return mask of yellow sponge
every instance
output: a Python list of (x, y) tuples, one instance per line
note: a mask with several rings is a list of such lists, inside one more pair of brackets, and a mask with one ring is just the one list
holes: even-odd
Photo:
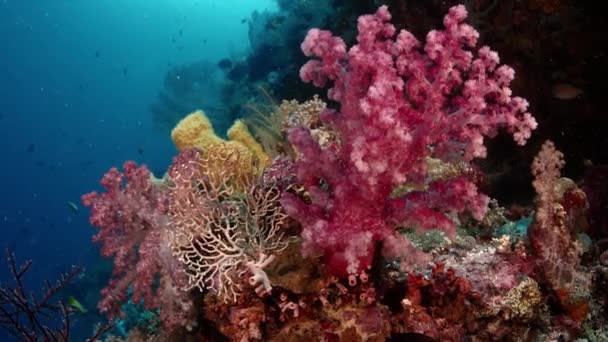
[(245, 124), (242, 120), (236, 120), (230, 128), (227, 133), (228, 137), (231, 141), (239, 143), (246, 147), (249, 151), (260, 163), (263, 166), (267, 165), (270, 161), (270, 157), (266, 153), (263, 148), (261, 144), (257, 142)]
[(190, 114), (178, 123), (171, 133), (172, 139), (178, 150), (192, 147), (196, 147), (204, 151), (211, 147), (220, 144), (224, 144), (227, 149), (237, 151), (243, 157), (252, 157), (258, 161), (261, 167), (266, 166), (270, 160), (269, 156), (265, 153), (262, 147), (253, 137), (246, 126), (241, 120), (237, 120), (228, 131), (229, 140), (225, 140), (217, 136), (210, 121), (203, 111), (199, 110)]
[(172, 131), (171, 134), (172, 139), (178, 150), (183, 150), (183, 149), (196, 146), (196, 142), (200, 140), (207, 140), (207, 143), (212, 144), (217, 144), (222, 142), (222, 139), (216, 136), (211, 123), (203, 111), (199, 110), (190, 114), (180, 121)]

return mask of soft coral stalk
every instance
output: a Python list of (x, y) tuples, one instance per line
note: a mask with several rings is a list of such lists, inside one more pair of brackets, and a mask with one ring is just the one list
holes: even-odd
[[(449, 215), (469, 209), (478, 220), (484, 215), (488, 198), (477, 192), (476, 186), (465, 178), (431, 181), (427, 176), (427, 157), (439, 158), (447, 162), (461, 161), (468, 162), (477, 157), (485, 157), (484, 136), (495, 136), (499, 127), (505, 127), (519, 144), (524, 144), (537, 123), (526, 110), (528, 105), (524, 99), (512, 97), (509, 85), (514, 76), (513, 68), (499, 65), (498, 55), (486, 47), (480, 48), (475, 59), (473, 50), (479, 34), (470, 26), (461, 22), (467, 17), (464, 6), (454, 6), (444, 18), (445, 31), (430, 31), (424, 46), (408, 31), (402, 30), (397, 36), (387, 6), (383, 6), (374, 14), (359, 17), (357, 43), (348, 50), (344, 42), (327, 31), (312, 28), (301, 46), (305, 55), (318, 57), (307, 62), (300, 71), (301, 78), (321, 88), (333, 81), (327, 96), (340, 104), (339, 111), (325, 110), (320, 118), (338, 133), (340, 143), (326, 148), (319, 147), (306, 128), (294, 128), (289, 133), (289, 139), (299, 153), (297, 164), (297, 178), (309, 191), (312, 203), (306, 203), (292, 194), (285, 194), (282, 202), (289, 214), (303, 223), (304, 253), (325, 255), (332, 271), (337, 274), (357, 273), (370, 266), (376, 242), (384, 240), (386, 251), (416, 262), (424, 258), (405, 239), (395, 234), (394, 224), (399, 222), (427, 228), (437, 227), (454, 233), (454, 224)], [(423, 184), (425, 189), (393, 200), (390, 196), (395, 187), (407, 183)]]

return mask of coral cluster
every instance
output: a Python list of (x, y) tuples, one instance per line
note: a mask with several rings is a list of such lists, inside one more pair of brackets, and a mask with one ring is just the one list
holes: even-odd
[(512, 95), (513, 68), (499, 63), (498, 54), (487, 47), (476, 48), (478, 32), (464, 22), (468, 14), (463, 6), (453, 6), (443, 20), (444, 29), (429, 31), (424, 44), (406, 30), (397, 31), (384, 5), (376, 13), (359, 17), (357, 43), (348, 49), (344, 40), (320, 29), (311, 29), (300, 47), (311, 58), (301, 69), (301, 79), (318, 87), (330, 86), (327, 101), (316, 96), (308, 102), (286, 101), (274, 109), (268, 129), (253, 129), (263, 142), (257, 143), (243, 122), (237, 122), (228, 133), (229, 141), (218, 137), (203, 112), (196, 112), (183, 119), (171, 133), (179, 152), (163, 180), (153, 179), (145, 167), (126, 162), (123, 173), (113, 168), (101, 179), (106, 193), (83, 195), (83, 204), (92, 207), (91, 223), (101, 229), (94, 239), (102, 245), (102, 255), (114, 258), (114, 273), (98, 307), (115, 319), (131, 291), (132, 302), (159, 313), (164, 330), (157, 333), (138, 326), (130, 334), (151, 340), (214, 340), (222, 336), (237, 341), (271, 340), (276, 341), (381, 341), (391, 338), (429, 338), (437, 341), (570, 339), (584, 331), (598, 337), (604, 332), (589, 319), (605, 310), (606, 256), (592, 270), (584, 264), (582, 238), (587, 227), (587, 198), (574, 182), (559, 177), (564, 158), (549, 141), (533, 163), (534, 187), (538, 195), (534, 217), (519, 217), (511, 223), (498, 203), (482, 193), (485, 177), (473, 161), (487, 156), (484, 140), (505, 131), (520, 145), (524, 145), (537, 125), (526, 100)]
[[(327, 96), (340, 104), (340, 111), (326, 110), (321, 115), (322, 120), (336, 131), (340, 141), (332, 147), (322, 149), (306, 128), (295, 128), (288, 133), (290, 141), (300, 153), (297, 162), (298, 181), (305, 186), (311, 195), (311, 205), (289, 194), (284, 195), (283, 203), (289, 214), (302, 223), (305, 254), (324, 254), (335, 275), (354, 274), (370, 267), (376, 241), (384, 241), (386, 252), (414, 263), (423, 259), (401, 236), (395, 234), (393, 225), (398, 224), (426, 229), (437, 228), (445, 230), (453, 237), (455, 226), (450, 216), (468, 209), (478, 221), (483, 218), (489, 199), (478, 192), (475, 184), (463, 176), (437, 181), (429, 180), (427, 173), (427, 157), (432, 156), (447, 162), (470, 161), (476, 157), (485, 157), (484, 136), (494, 136), (499, 128), (505, 127), (519, 144), (524, 144), (537, 123), (526, 110), (528, 105), (524, 99), (512, 97), (509, 85), (515, 73), (509, 66), (499, 66), (498, 54), (483, 46), (475, 57), (471, 49), (475, 47), (478, 32), (462, 21), (467, 17), (463, 5), (452, 8), (444, 20), (445, 31), (431, 31), (424, 46), (409, 32), (404, 30), (397, 34), (387, 8), (382, 6), (376, 14), (359, 17), (357, 43), (347, 51), (345, 43), (327, 31), (312, 29), (302, 44), (302, 50), (308, 56), (317, 56), (301, 68), (301, 79), (321, 87), (333, 80)], [(391, 198), (390, 194), (395, 187), (407, 183), (424, 184), (425, 190), (411, 192), (399, 198)], [(339, 238), (345, 234), (353, 237), (347, 241)]]

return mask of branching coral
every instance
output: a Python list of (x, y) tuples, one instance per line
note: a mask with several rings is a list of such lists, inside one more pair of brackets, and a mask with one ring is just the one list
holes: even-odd
[[(344, 42), (327, 31), (311, 29), (301, 47), (306, 56), (317, 56), (302, 67), (300, 75), (303, 80), (321, 88), (333, 81), (327, 96), (340, 104), (340, 111), (326, 110), (321, 114), (321, 120), (335, 131), (339, 141), (327, 147), (320, 146), (313, 138), (309, 129), (296, 127), (289, 132), (289, 139), (299, 153), (297, 164), (297, 180), (306, 187), (312, 199), (310, 205), (290, 193), (284, 196), (282, 202), (289, 214), (302, 223), (305, 254), (325, 256), (332, 272), (342, 275), (356, 273), (370, 266), (376, 241), (384, 241), (386, 255), (406, 259), (408, 265), (425, 259), (407, 241), (393, 232), (395, 224), (405, 224), (425, 229), (438, 228), (445, 230), (452, 236), (455, 231), (454, 215), (468, 209), (478, 221), (483, 218), (489, 198), (478, 193), (476, 185), (464, 176), (436, 181), (428, 178), (427, 156), (436, 157), (445, 162), (469, 162), (476, 157), (485, 157), (484, 137), (496, 135), (499, 128), (505, 127), (518, 143), (523, 145), (536, 125), (534, 118), (526, 112), (528, 104), (524, 99), (511, 96), (509, 85), (514, 76), (513, 68), (499, 65), (498, 54), (487, 47), (480, 48), (475, 59), (472, 51), (479, 35), (470, 25), (462, 23), (467, 14), (463, 6), (453, 7), (444, 20), (445, 31), (430, 31), (424, 46), (409, 32), (404, 30), (397, 35), (387, 8), (383, 6), (373, 15), (359, 17), (357, 44), (348, 50)], [(393, 188), (408, 183), (423, 184), (424, 190), (411, 192), (400, 198), (390, 198)]]
[(288, 246), (282, 235), (281, 228), (286, 217), (279, 204), (279, 190), (271, 185), (256, 184), (254, 178), (243, 178), (240, 174), (239, 154), (221, 145), (203, 151), (195, 149), (184, 150), (175, 160), (169, 171), (171, 204), (169, 210), (169, 214), (174, 225), (171, 244), (175, 254), (185, 267), (188, 275), (188, 288), (210, 289), (216, 292), (219, 297), (227, 301), (235, 301), (242, 287), (242, 279), (245, 274), (250, 274), (249, 283), (253, 286), (259, 286), (258, 291), (270, 292), (271, 286), (264, 269), (274, 259), (274, 255)]
[[(42, 297), (38, 299), (31, 293), (26, 292), (23, 279), (32, 264), (31, 260), (26, 262), (21, 266), (17, 266), (13, 253), (7, 249), (7, 261), (14, 285), (10, 286), (8, 282), (0, 284), (0, 328), (9, 333), (18, 340), (34, 342), (41, 341), (50, 341), (67, 342), (70, 338), (70, 308), (62, 301), (52, 302), (60, 290), (64, 288), (83, 271), (80, 267), (75, 267), (69, 272), (61, 275), (60, 279), (53, 285), (47, 281)], [(53, 319), (59, 318), (59, 327), (48, 326), (48, 317)]]
[[(8, 282), (0, 282), (0, 329), (7, 332), (19, 341), (32, 342), (46, 341), (53, 342), (67, 342), (71, 340), (71, 324), (70, 316), (76, 311), (61, 300), (54, 301), (61, 291), (65, 289), (69, 284), (83, 272), (82, 268), (75, 266), (67, 273), (63, 273), (57, 281), (53, 283), (46, 281), (42, 294), (38, 299), (32, 292), (26, 291), (24, 279), (32, 264), (31, 260), (26, 261), (23, 265), (17, 266), (14, 255), (8, 248), (6, 252), (8, 265), (12, 278), (13, 285)], [(89, 342), (96, 341), (112, 327), (108, 325), (101, 325), (96, 328), (95, 334), (85, 341)]]

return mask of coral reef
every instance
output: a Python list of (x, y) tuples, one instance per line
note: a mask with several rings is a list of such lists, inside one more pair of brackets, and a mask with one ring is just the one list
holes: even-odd
[[(300, 48), (310, 59), (300, 70), (301, 79), (318, 87), (329, 87), (326, 100), (316, 95), (308, 101), (284, 101), (256, 119), (236, 122), (228, 132), (228, 141), (218, 136), (202, 110), (190, 114), (175, 127), (171, 135), (179, 151), (163, 180), (152, 179), (146, 168), (127, 161), (123, 173), (113, 168), (101, 179), (106, 192), (83, 195), (83, 203), (91, 208), (91, 223), (100, 229), (94, 240), (102, 244), (102, 256), (114, 258), (114, 273), (98, 307), (114, 319), (141, 303), (159, 315), (162, 325), (151, 330), (139, 325), (124, 334), (131, 340), (340, 341), (381, 341), (389, 339), (421, 339), (441, 341), (484, 341), (573, 340), (578, 337), (600, 340), (605, 335), (606, 291), (608, 254), (586, 232), (602, 234), (602, 189), (601, 168), (591, 173), (584, 193), (572, 179), (560, 178), (565, 157), (547, 141), (532, 164), (532, 186), (537, 193), (536, 202), (524, 209), (506, 209), (483, 193), (488, 187), (488, 179), (476, 163), (488, 155), (485, 140), (504, 132), (519, 145), (524, 145), (537, 125), (525, 99), (513, 95), (514, 68), (501, 64), (497, 53), (486, 46), (477, 48), (479, 33), (465, 22), (468, 13), (462, 5), (449, 8), (441, 29), (431, 30), (422, 43), (408, 30), (397, 31), (386, 6), (359, 18), (355, 43), (348, 49), (346, 41), (325, 30), (310, 29)], [(265, 29), (283, 33), (283, 17), (258, 13), (251, 27), (265, 23)], [(302, 1), (279, 1), (281, 11), (301, 10)], [(480, 16), (488, 2), (470, 2)], [(255, 50), (261, 51), (270, 42), (252, 41)]]

